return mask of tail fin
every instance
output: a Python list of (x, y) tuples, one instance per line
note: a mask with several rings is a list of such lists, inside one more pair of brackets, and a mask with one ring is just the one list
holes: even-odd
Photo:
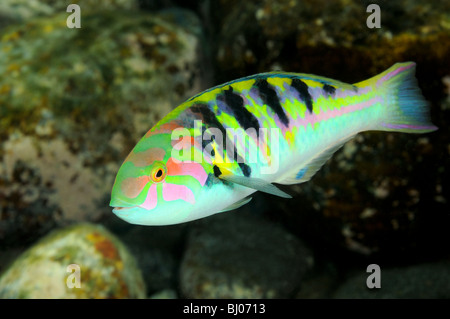
[(384, 102), (385, 113), (377, 129), (385, 131), (391, 131), (411, 133), (424, 133), (433, 131), (439, 129), (431, 123), (429, 115), (429, 103), (425, 100), (417, 83), (415, 76), (415, 69), (416, 65), (413, 61), (404, 63), (397, 63), (382, 73), (366, 81), (356, 84), (356, 86), (363, 86), (371, 84), (375, 86), (384, 97)]

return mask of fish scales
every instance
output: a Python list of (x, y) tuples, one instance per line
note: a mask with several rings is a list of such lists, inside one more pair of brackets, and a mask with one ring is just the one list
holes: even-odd
[(112, 191), (111, 205), (115, 214), (129, 223), (148, 225), (163, 225), (180, 223), (235, 209), (249, 202), (253, 192), (260, 191), (287, 198), (291, 197), (273, 184), (296, 184), (308, 181), (332, 155), (346, 142), (361, 132), (372, 130), (412, 133), (426, 133), (438, 129), (430, 122), (428, 104), (421, 94), (414, 76), (415, 64), (411, 62), (397, 64), (373, 78), (354, 84), (349, 84), (323, 77), (308, 74), (281, 72), (263, 73), (235, 80), (209, 89), (189, 99), (171, 112), (146, 133), (127, 157), (118, 172)]
[[(227, 136), (226, 129), (239, 127), (245, 131), (250, 128), (254, 128), (258, 134), (259, 128), (272, 129), (285, 128), (281, 137), (286, 141), (281, 146), (292, 149), (298, 146), (299, 153), (303, 153), (302, 143), (293, 144), (286, 138), (293, 134), (293, 128), (303, 127), (306, 129), (300, 134), (315, 134), (307, 130), (308, 124), (318, 129), (320, 122), (329, 120), (344, 112), (333, 112), (329, 109), (333, 107), (329, 98), (331, 94), (339, 99), (338, 106), (342, 108), (363, 102), (366, 96), (357, 95), (354, 86), (345, 85), (341, 88), (337, 88), (342, 83), (331, 83), (329, 79), (299, 75), (289, 73), (279, 74), (268, 73), (246, 78), (240, 82), (229, 82), (208, 92), (215, 103), (202, 104), (205, 109), (199, 120), (203, 120), (205, 126), (219, 128), (223, 135)], [(240, 141), (239, 148), (241, 152), (237, 151), (232, 139), (222, 141), (222, 146), (232, 144), (234, 148), (233, 153), (240, 155), (240, 166), (244, 156), (245, 148), (242, 144), (250, 139), (256, 144), (255, 136), (246, 135)], [(204, 100), (202, 95), (187, 102), (186, 109), (192, 107), (197, 111), (199, 101)], [(317, 140), (311, 137), (299, 135), (295, 141)], [(359, 96), (358, 100), (354, 101), (348, 98), (352, 96)], [(334, 130), (324, 127), (325, 131), (329, 133)], [(221, 111), (214, 113), (214, 105)], [(258, 163), (252, 163), (256, 172)], [(323, 134), (319, 132), (315, 135), (323, 137)], [(316, 110), (313, 114), (313, 105), (316, 105)], [(287, 108), (288, 102), (294, 106)], [(276, 165), (283, 165), (283, 162)]]

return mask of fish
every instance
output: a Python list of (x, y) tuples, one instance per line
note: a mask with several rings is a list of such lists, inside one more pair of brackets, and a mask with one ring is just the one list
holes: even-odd
[(366, 131), (378, 131), (412, 133), (428, 133), (438, 129), (430, 120), (429, 104), (423, 96), (415, 76), (416, 65), (413, 61), (395, 64), (384, 72), (369, 79), (353, 84), (315, 75), (289, 72), (267, 72), (240, 78), (206, 90), (192, 97), (171, 111), (144, 135), (131, 151), (118, 170), (112, 190), (110, 204), (115, 215), (128, 223), (140, 225), (170, 225), (188, 222), (219, 213), (234, 210), (250, 202), (252, 194), (259, 191), (283, 198), (293, 197), (275, 185), (291, 185), (308, 182), (333, 154), (356, 135)]

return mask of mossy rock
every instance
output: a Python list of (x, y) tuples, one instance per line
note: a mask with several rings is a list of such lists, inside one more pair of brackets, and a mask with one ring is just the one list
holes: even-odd
[[(450, 14), (450, 4), (442, 0), (431, 5), (426, 1), (403, 0), (392, 2), (381, 1), (313, 0), (300, 1), (280, 0), (242, 1), (222, 0), (213, 3), (211, 13), (219, 23), (217, 29), (219, 41), (215, 44), (218, 72), (218, 83), (241, 76), (272, 70), (281, 70), (293, 72), (312, 73), (327, 76), (341, 80), (357, 82), (386, 68), (397, 62), (414, 60), (428, 69), (434, 65), (439, 65), (432, 72), (434, 76), (439, 74), (438, 81), (450, 72), (450, 65), (446, 62), (450, 51)], [(368, 5), (374, 3), (380, 6), (381, 28), (369, 28), (366, 23), (370, 13), (366, 12)]]
[(3, 0), (0, 5), (0, 28), (10, 24), (19, 23), (23, 23), (28, 20), (36, 17), (49, 16), (53, 15), (57, 13), (66, 12), (67, 7), (71, 4), (76, 4), (80, 6), (83, 14), (90, 12), (110, 10), (127, 10), (136, 9), (138, 6), (138, 2), (133, 0), (105, 0), (101, 1), (89, 0), (61, 0), (57, 1), (51, 0)]
[[(137, 267), (134, 258), (119, 240), (102, 226), (91, 224), (80, 224), (51, 232), (25, 252), (7, 268), (0, 278), (0, 298), (146, 298), (145, 286), (141, 272)], [(80, 287), (76, 285), (79, 281)]]
[(137, 141), (158, 121), (185, 99), (200, 91), (201, 81), (199, 76), (201, 28), (195, 15), (185, 10), (178, 11), (175, 18), (169, 12), (158, 14), (129, 11), (93, 11), (82, 12), (82, 28), (70, 29), (66, 27), (67, 12), (28, 20), (24, 23), (10, 26), (0, 31), (0, 74), (8, 75), (0, 77), (0, 209), (2, 216), (0, 223), (0, 246), (21, 243), (28, 244), (56, 225), (70, 221), (94, 221), (112, 211), (109, 207), (110, 191), (119, 166)]

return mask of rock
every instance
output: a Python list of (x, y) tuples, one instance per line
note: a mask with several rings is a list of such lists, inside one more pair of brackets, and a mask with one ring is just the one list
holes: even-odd
[[(450, 38), (448, 13), (449, 4), (442, 2), (431, 7), (424, 1), (403, 0), (389, 3), (380, 1), (365, 2), (340, 0), (332, 1), (315, 1), (265, 0), (257, 2), (225, 0), (214, 2), (211, 11), (217, 26), (216, 65), (217, 82), (221, 82), (256, 73), (277, 70), (317, 74), (352, 83), (374, 76), (397, 62), (414, 60), (417, 64), (417, 79), (426, 99), (430, 101), (432, 122), (441, 129), (431, 134), (416, 135), (379, 132), (365, 132), (347, 144), (307, 183), (292, 187), (288, 192), (296, 194), (293, 200), (284, 202), (277, 201), (269, 202), (265, 209), (271, 218), (282, 222), (295, 234), (309, 238), (312, 243), (329, 247), (339, 256), (341, 250), (350, 250), (365, 255), (376, 255), (401, 260), (406, 256), (441, 255), (450, 237), (447, 230), (450, 190), (448, 144), (448, 128), (449, 109), (445, 106), (446, 78), (450, 73)], [(366, 26), (367, 6), (371, 3), (378, 3), (381, 10), (381, 29), (371, 29)]]
[[(59, 13), (66, 12), (67, 8), (70, 4), (75, 3), (79, 5), (81, 10), (82, 15), (89, 12), (112, 10), (131, 10), (137, 8), (137, 1), (121, 0), (107, 0), (99, 2), (94, 0), (79, 0), (75, 2), (70, 0), (57, 1), (47, 0), (31, 0), (27, 1), (19, 0), (4, 0), (0, 5), (0, 29), (4, 26), (16, 23), (25, 23), (27, 20), (38, 17), (49, 16)], [(66, 13), (67, 17), (72, 13)]]
[(280, 227), (266, 221), (261, 218), (234, 212), (230, 212), (213, 216), (198, 222), (190, 234), (185, 253), (180, 269), (180, 284), (182, 295), (187, 298), (285, 298), (291, 296), (298, 287), (306, 271), (312, 267), (313, 259), (311, 252), (303, 243)]
[[(71, 221), (96, 221), (103, 214), (113, 214), (108, 206), (111, 188), (119, 166), (137, 141), (160, 119), (185, 99), (200, 91), (202, 80), (198, 75), (201, 61), (200, 32), (198, 18), (188, 11), (178, 10), (175, 18), (169, 19), (170, 12), (162, 15), (127, 11), (88, 11), (82, 15), (82, 29), (68, 29), (65, 23), (67, 12), (30, 20), (26, 23), (9, 27), (0, 36), (0, 74), (9, 74), (0, 78), (0, 141), (0, 246), (14, 245), (20, 242), (28, 244), (54, 227)], [(187, 20), (188, 28), (183, 25)]]
[[(434, 66), (433, 73), (442, 76), (448, 74), (449, 67), (446, 58), (450, 50), (448, 14), (449, 6), (444, 2), (429, 7), (426, 1), (403, 0), (394, 2), (373, 1), (369, 2), (338, 0), (333, 1), (321, 0), (292, 1), (288, 0), (265, 0), (257, 2), (226, 0), (212, 2), (211, 15), (217, 30), (216, 56), (218, 81), (223, 82), (241, 76), (272, 70), (282, 70), (323, 75), (354, 83), (365, 78), (369, 74), (374, 74), (396, 62), (409, 60), (413, 57), (418, 64), (426, 65), (424, 74), (430, 71), (429, 67)], [(370, 29), (365, 22), (370, 14), (366, 12), (368, 4), (379, 2), (382, 28)], [(425, 49), (431, 45), (434, 49), (432, 53)]]
[(323, 271), (321, 272), (314, 270), (308, 277), (303, 280), (300, 288), (294, 297), (297, 299), (327, 299), (331, 298), (332, 294), (335, 290), (338, 282), (336, 275), (332, 273)]
[[(80, 224), (54, 231), (42, 239), (21, 255), (0, 277), (0, 298), (142, 298), (146, 297), (145, 286), (142, 275), (133, 257), (119, 240), (102, 226), (90, 224)], [(77, 282), (76, 275), (78, 269), (81, 288), (73, 287)], [(69, 265), (74, 265), (68, 270)]]
[(130, 230), (117, 236), (126, 244), (130, 251), (135, 257), (140, 268), (144, 275), (144, 279), (147, 289), (148, 294), (157, 293), (163, 291), (171, 291), (177, 289), (179, 263), (182, 256), (182, 247), (184, 247), (187, 224), (181, 224), (169, 226), (154, 227), (130, 225)]
[(153, 299), (177, 299), (178, 297), (176, 291), (168, 289), (167, 290), (163, 290), (154, 294), (153, 294), (148, 298)]
[(334, 295), (334, 298), (365, 298), (388, 299), (397, 298), (420, 299), (426, 298), (437, 299), (446, 299), (450, 298), (450, 263), (448, 260), (439, 262), (419, 264), (410, 266), (391, 268), (385, 268), (380, 265), (381, 269), (381, 287), (369, 289), (366, 284), (366, 280), (370, 274), (365, 272), (353, 275), (338, 288)]

